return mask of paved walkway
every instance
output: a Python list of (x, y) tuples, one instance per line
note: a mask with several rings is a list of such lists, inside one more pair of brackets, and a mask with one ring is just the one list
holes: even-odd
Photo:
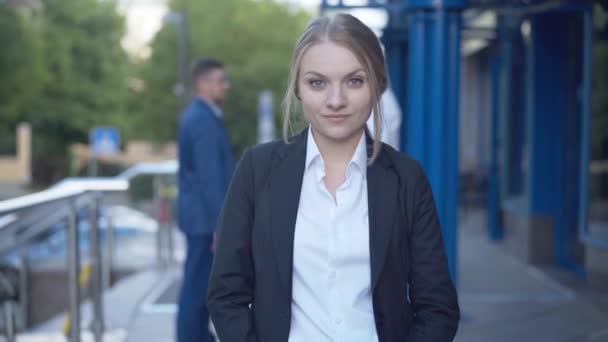
[(583, 285), (578, 288), (566, 287), (547, 275), (544, 271), (524, 264), (505, 253), (500, 245), (489, 242), (485, 229), (484, 215), (478, 211), (461, 216), (459, 236), (459, 297), (463, 316), (456, 342), (499, 342), (503, 341), (532, 342), (592, 342), (608, 341), (608, 293), (608, 288), (604, 294), (585, 290)]
[[(524, 264), (504, 253), (501, 246), (489, 242), (484, 228), (485, 222), (482, 212), (471, 212), (461, 216), (459, 236), (459, 296), (463, 318), (455, 342), (601, 342), (608, 341), (608, 290), (604, 293), (591, 292), (567, 274), (564, 279), (570, 279), (568, 286), (562, 285), (542, 271)], [(150, 270), (137, 275), (122, 282), (106, 295), (105, 305), (108, 334), (113, 337), (106, 341), (151, 342), (174, 342), (175, 299), (180, 277), (180, 265), (165, 270)], [(61, 319), (39, 328), (38, 334), (45, 333), (49, 336), (56, 336)], [(31, 335), (22, 337), (18, 342), (56, 341)], [(85, 305), (83, 312), (83, 327), (87, 327), (90, 320), (90, 309)]]

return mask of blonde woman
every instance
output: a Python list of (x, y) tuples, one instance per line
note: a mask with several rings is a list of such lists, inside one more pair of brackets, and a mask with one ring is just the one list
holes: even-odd
[[(261, 145), (247, 151), (238, 165), (222, 211), (217, 248), (208, 293), (209, 310), (220, 341), (299, 342), (343, 341), (348, 342), (451, 341), (457, 329), (459, 314), (456, 293), (450, 277), (432, 193), (426, 177), (419, 164), (380, 142), (381, 126), (380, 97), (387, 87), (387, 71), (379, 43), (373, 32), (353, 16), (341, 14), (331, 18), (317, 18), (305, 30), (295, 48), (285, 102), (284, 141)], [(290, 118), (300, 108), (310, 126), (295, 137), (287, 138)], [(370, 112), (374, 115), (375, 135), (370, 137), (365, 128)]]

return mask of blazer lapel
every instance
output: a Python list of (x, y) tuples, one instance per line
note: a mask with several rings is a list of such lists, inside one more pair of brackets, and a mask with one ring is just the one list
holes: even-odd
[[(398, 184), (398, 179), (394, 172), (390, 171), (391, 165), (389, 160), (384, 155), (384, 150), (372, 165), (368, 167), (367, 177), (369, 222), (370, 250), (371, 282), (371, 287), (372, 291), (376, 286), (383, 267), (389, 246), (394, 226), (394, 222), (398, 200), (397, 194)], [(371, 141), (368, 139), (368, 155), (371, 155)]]
[(291, 295), (292, 285), (293, 255), (294, 235), (305, 164), (307, 137), (307, 129), (304, 132), (294, 138), (293, 142), (283, 147), (282, 151), (278, 151), (270, 176), (270, 197), (271, 201), (270, 225), (269, 229), (277, 263), (279, 276), (287, 291)]

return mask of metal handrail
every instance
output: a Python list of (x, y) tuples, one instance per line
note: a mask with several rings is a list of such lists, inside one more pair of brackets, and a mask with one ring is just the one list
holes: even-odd
[(117, 176), (118, 179), (129, 180), (133, 179), (135, 177), (143, 175), (152, 175), (173, 174), (177, 173), (178, 169), (178, 163), (175, 159), (162, 162), (153, 162), (143, 163), (137, 164), (130, 168), (126, 170), (122, 173)]
[(46, 190), (8, 200), (0, 201), (0, 216), (13, 212), (56, 201), (72, 198), (87, 192), (98, 191), (106, 192), (119, 191), (125, 191), (129, 189), (130, 182), (133, 178), (144, 175), (151, 175), (176, 174), (178, 167), (178, 162), (173, 160), (162, 162), (149, 162), (136, 164), (115, 177), (107, 178), (68, 178), (60, 182)]
[[(131, 180), (137, 176), (146, 175), (158, 176), (176, 174), (178, 167), (177, 161), (172, 160), (164, 162), (144, 163), (136, 164), (117, 176), (109, 178), (68, 178), (43, 191), (11, 199), (0, 201), (0, 242), (0, 255), (10, 249), (26, 245), (34, 238), (50, 230), (55, 223), (67, 218), (69, 239), (68, 260), (69, 282), (69, 310), (72, 324), (69, 333), (69, 341), (80, 341), (80, 290), (79, 286), (80, 270), (80, 256), (78, 222), (78, 210), (88, 206), (90, 211), (89, 220), (91, 220), (91, 239), (92, 293), (94, 316), (92, 328), (95, 341), (101, 341), (103, 333), (102, 280), (101, 272), (102, 264), (98, 219), (100, 215), (101, 197), (104, 192), (123, 192), (129, 190)], [(21, 261), (24, 269), (27, 269), (27, 254), (22, 248)], [(108, 238), (108, 258), (110, 263), (113, 248), (111, 238)], [(43, 209), (48, 210), (61, 207), (48, 216)], [(26, 307), (27, 295), (22, 295), (22, 306)], [(108, 223), (108, 236), (112, 235), (112, 224)], [(26, 289), (26, 285), (22, 283), (21, 288)], [(156, 239), (161, 239), (158, 233)]]

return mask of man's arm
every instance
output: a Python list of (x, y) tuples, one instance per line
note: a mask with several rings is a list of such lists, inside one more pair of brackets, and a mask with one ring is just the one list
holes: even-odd
[(194, 208), (205, 212), (206, 222), (203, 223), (208, 225), (208, 232), (214, 232), (217, 228), (217, 221), (224, 199), (225, 191), (222, 180), (224, 176), (221, 159), (221, 143), (218, 129), (206, 123), (207, 129), (193, 137), (193, 157), (196, 173), (194, 176), (196, 180), (196, 190), (202, 197), (203, 208)]

